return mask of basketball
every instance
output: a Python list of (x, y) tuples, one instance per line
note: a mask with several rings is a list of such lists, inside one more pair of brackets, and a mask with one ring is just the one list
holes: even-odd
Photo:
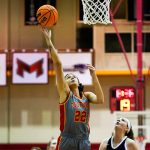
[(56, 8), (52, 6), (47, 4), (48, 5), (43, 5), (40, 7), (39, 8), (37, 11), (36, 15), (38, 23), (43, 27), (50, 27), (54, 26), (57, 22), (58, 18), (58, 12)]

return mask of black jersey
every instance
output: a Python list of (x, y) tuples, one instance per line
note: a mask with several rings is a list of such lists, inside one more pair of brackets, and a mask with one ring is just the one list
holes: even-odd
[(108, 141), (107, 146), (107, 150), (127, 150), (126, 143), (125, 144), (127, 137), (126, 135), (119, 144), (115, 147), (113, 145), (113, 137), (111, 137)]

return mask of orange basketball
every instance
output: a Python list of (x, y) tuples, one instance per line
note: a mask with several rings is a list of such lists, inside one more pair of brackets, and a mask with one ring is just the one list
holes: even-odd
[(37, 11), (36, 15), (38, 23), (42, 26), (45, 27), (51, 27), (57, 23), (58, 17), (58, 12), (56, 8), (50, 5), (42, 5)]

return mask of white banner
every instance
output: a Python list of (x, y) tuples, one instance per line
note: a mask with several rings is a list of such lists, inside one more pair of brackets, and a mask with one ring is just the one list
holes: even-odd
[(72, 73), (77, 76), (80, 82), (84, 85), (91, 85), (92, 83), (92, 79), (90, 75), (90, 73), (86, 66), (86, 64), (92, 64), (92, 53), (88, 52), (89, 53), (84, 52), (82, 53), (59, 53), (60, 58), (62, 62), (64, 73), (65, 76), (68, 73)]
[(12, 82), (15, 84), (44, 84), (48, 83), (48, 54), (46, 53), (14, 53), (13, 55), (13, 59)]
[(6, 70), (7, 66), (6, 61), (6, 53), (0, 53), (0, 86), (2, 86), (6, 85)]

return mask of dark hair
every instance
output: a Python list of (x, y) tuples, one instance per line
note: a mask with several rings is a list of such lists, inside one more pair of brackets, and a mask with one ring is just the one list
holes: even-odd
[(82, 83), (80, 83), (79, 79), (76, 77), (78, 81), (79, 85), (78, 88), (80, 97), (81, 99), (83, 95), (84, 85), (83, 87)]
[(79, 83), (79, 84), (78, 88), (80, 97), (81, 99), (83, 95), (84, 85), (83, 87), (82, 83)]
[(126, 136), (131, 139), (134, 140), (134, 135), (132, 127), (131, 127), (129, 132), (126, 132), (125, 135)]

